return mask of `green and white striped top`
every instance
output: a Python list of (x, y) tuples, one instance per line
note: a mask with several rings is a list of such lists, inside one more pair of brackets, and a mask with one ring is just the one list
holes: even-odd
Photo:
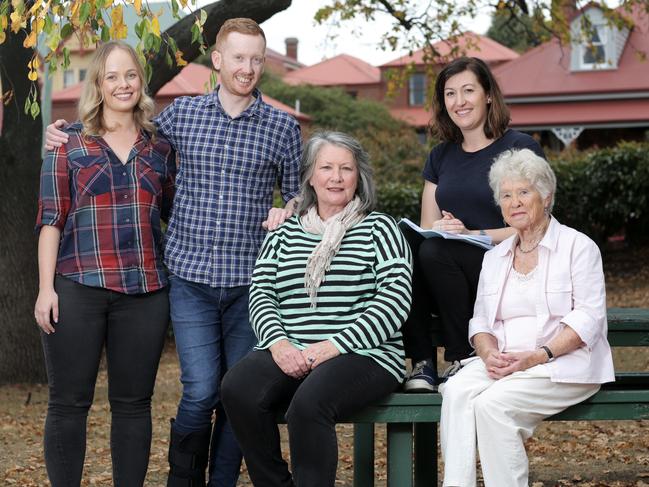
[(403, 343), (400, 329), (408, 314), (411, 302), (411, 280), (412, 270), (410, 249), (393, 219), (385, 214), (374, 212), (347, 231), (317, 294), (317, 308), (311, 308), (304, 281), (307, 259), (321, 239), (321, 235), (306, 233), (296, 215), (275, 231), (268, 234), (260, 251), (253, 274), (250, 295), (250, 312), (251, 322), (258, 339), (257, 349), (266, 349), (279, 340), (287, 339), (301, 350), (310, 344), (329, 339), (342, 354), (352, 352), (371, 357), (400, 381), (405, 373)]

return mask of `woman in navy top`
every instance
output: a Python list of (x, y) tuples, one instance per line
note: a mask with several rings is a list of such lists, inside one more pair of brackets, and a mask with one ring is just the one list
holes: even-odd
[(91, 62), (79, 106), (80, 122), (67, 127), (68, 142), (48, 154), (43, 162), (37, 224), (39, 235), (39, 292), (35, 308), (35, 318), (41, 329), (48, 376), (49, 398), (44, 436), (45, 462), (52, 487), (79, 487), (81, 480), (85, 454), (86, 418), (92, 402), (100, 359), (105, 347), (109, 384), (108, 393), (111, 410), (111, 451), (114, 486), (142, 486), (147, 470), (151, 438), (151, 401), (157, 368), (169, 320), (167, 277), (162, 260), (162, 238), (160, 222), (169, 212), (173, 196), (176, 167), (175, 154), (166, 140), (156, 135), (150, 119), (153, 113), (153, 101), (145, 93), (144, 72), (132, 47), (116, 41), (99, 45)]
[[(431, 128), (442, 141), (430, 152), (423, 173), (425, 183), (422, 198), (420, 227), (459, 234), (487, 235), (495, 245), (513, 234), (513, 230), (506, 227), (499, 210), (494, 202), (488, 182), (488, 173), (494, 159), (505, 150), (513, 148), (528, 148), (544, 157), (543, 151), (535, 140), (529, 136), (507, 128), (510, 119), (509, 112), (497, 83), (486, 64), (478, 58), (461, 57), (448, 64), (437, 77), (433, 101), (434, 115)], [(446, 361), (457, 363), (471, 355), (473, 350), (468, 341), (468, 323), (472, 314), (484, 249), (461, 241), (438, 238), (423, 239), (412, 231), (404, 230), (414, 254), (413, 305), (409, 318), (403, 328), (406, 355), (412, 359), (413, 369), (404, 385), (404, 390), (414, 392), (434, 391), (437, 387), (436, 358), (432, 356), (430, 329), (433, 314), (439, 318), (443, 335)]]

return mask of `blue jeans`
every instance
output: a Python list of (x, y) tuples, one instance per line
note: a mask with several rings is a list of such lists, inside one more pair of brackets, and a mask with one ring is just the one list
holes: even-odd
[(238, 478), (242, 455), (220, 402), (220, 385), (223, 375), (252, 349), (256, 341), (249, 319), (248, 304), (249, 286), (213, 288), (207, 285), (188, 281), (175, 276), (170, 276), (170, 301), (172, 322), (181, 371), (183, 390), (174, 426), (179, 431), (185, 433), (203, 430), (211, 425), (212, 414), (216, 411), (216, 422), (213, 430), (210, 452), (210, 474), (209, 487), (235, 487)]

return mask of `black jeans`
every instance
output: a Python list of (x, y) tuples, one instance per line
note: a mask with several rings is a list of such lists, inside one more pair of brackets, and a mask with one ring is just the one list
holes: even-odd
[(430, 331), (431, 321), (431, 312), (439, 317), (445, 349), (444, 358), (449, 362), (466, 358), (474, 351), (468, 341), (468, 323), (472, 316), (483, 257), (486, 250), (473, 245), (458, 241), (435, 238), (424, 239), (414, 231), (401, 228), (411, 248), (414, 257), (413, 282), (413, 301), (410, 314), (402, 329), (406, 354), (414, 363), (432, 357), (432, 344)]
[(41, 333), (48, 375), (49, 398), (44, 437), (46, 467), (52, 487), (78, 487), (81, 482), (86, 442), (86, 423), (88, 411), (93, 401), (95, 384), (102, 351), (105, 345), (108, 371), (108, 392), (112, 415), (111, 432), (111, 450), (113, 465), (113, 478), (115, 487), (142, 487), (145, 478), (149, 458), (151, 438), (151, 400), (158, 366), (169, 320), (168, 293), (166, 289), (146, 294), (128, 295), (101, 288), (88, 287), (57, 275), (54, 287), (59, 297), (59, 323), (54, 325), (55, 332), (49, 335)]
[[(268, 350), (252, 351), (225, 375), (222, 385), (222, 401), (247, 465), (250, 477), (255, 487), (333, 487), (335, 483), (338, 453), (335, 425), (338, 418), (349, 415), (393, 391), (398, 385), (397, 379), (372, 359), (353, 353), (340, 355), (318, 366), (304, 379), (298, 380), (285, 375), (274, 361)], [(281, 455), (279, 430), (276, 421), (278, 412), (288, 404), (287, 420), (293, 476)]]

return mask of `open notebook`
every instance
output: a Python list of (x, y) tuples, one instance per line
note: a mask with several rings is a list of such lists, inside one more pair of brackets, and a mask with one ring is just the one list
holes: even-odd
[(488, 250), (493, 248), (491, 237), (482, 235), (460, 234), (449, 233), (447, 232), (430, 229), (425, 230), (408, 219), (406, 218), (400, 220), (399, 225), (403, 228), (404, 226), (410, 228), (426, 238), (439, 237), (447, 239), (464, 241), (468, 243)]

